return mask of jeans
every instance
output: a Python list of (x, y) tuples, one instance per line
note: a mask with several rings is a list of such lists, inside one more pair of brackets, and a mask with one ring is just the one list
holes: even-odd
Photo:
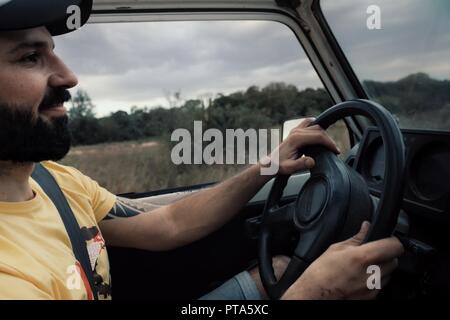
[(235, 276), (226, 282), (216, 289), (200, 298), (200, 300), (260, 300), (262, 299), (254, 281), (248, 272), (244, 271)]

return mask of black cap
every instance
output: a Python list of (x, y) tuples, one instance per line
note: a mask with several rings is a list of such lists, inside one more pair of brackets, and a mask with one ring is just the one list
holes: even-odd
[[(45, 26), (53, 36), (59, 35), (76, 30), (76, 27), (84, 25), (89, 18), (92, 8), (92, 0), (0, 0), (0, 31), (7, 31), (27, 29), (41, 26)], [(75, 12), (67, 9), (74, 5), (79, 6), (81, 15), (79, 20), (80, 24), (76, 26), (70, 22), (68, 26), (68, 21), (77, 21), (72, 19)]]

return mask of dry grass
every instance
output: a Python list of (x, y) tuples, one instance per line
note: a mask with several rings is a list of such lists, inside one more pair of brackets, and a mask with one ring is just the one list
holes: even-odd
[[(98, 145), (74, 147), (60, 163), (75, 167), (115, 194), (131, 192), (144, 192), (203, 183), (221, 181), (234, 175), (246, 166), (240, 165), (174, 165), (170, 159), (171, 149), (167, 139), (160, 138), (151, 140), (117, 143), (102, 144)], [(349, 148), (348, 139), (342, 123), (339, 123), (328, 130), (329, 135), (337, 142), (343, 153)]]
[(342, 159), (344, 158), (346, 153), (350, 150), (350, 141), (347, 128), (344, 121), (341, 120), (332, 126), (328, 128), (327, 132), (330, 137), (334, 140), (339, 148), (340, 148), (341, 152), (340, 158)]
[(131, 192), (142, 192), (210, 182), (220, 181), (235, 174), (242, 169), (238, 166), (222, 165), (209, 166), (205, 165), (183, 165), (177, 166), (172, 163), (170, 156), (170, 148), (168, 143), (161, 140), (115, 143), (75, 147), (60, 163), (75, 167), (115, 194)]

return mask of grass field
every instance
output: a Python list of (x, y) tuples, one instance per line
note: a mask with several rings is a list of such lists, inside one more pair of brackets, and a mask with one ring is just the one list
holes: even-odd
[[(171, 160), (171, 148), (168, 137), (141, 141), (103, 144), (88, 146), (81, 146), (72, 148), (68, 155), (60, 163), (73, 166), (96, 181), (102, 186), (116, 194), (131, 192), (143, 192), (210, 182), (221, 181), (235, 174), (243, 169), (246, 165), (174, 165)], [(343, 130), (343, 124), (338, 124), (337, 126), (330, 128), (328, 132), (342, 150), (348, 150), (348, 140), (345, 136), (346, 130)]]
[(141, 141), (104, 144), (89, 146), (74, 147), (60, 163), (75, 167), (98, 182), (102, 186), (115, 194), (131, 192), (142, 192), (196, 184), (208, 182), (220, 181), (235, 174), (241, 170), (240, 166), (222, 165), (209, 166), (205, 165), (174, 165), (171, 160), (169, 143), (159, 140)]

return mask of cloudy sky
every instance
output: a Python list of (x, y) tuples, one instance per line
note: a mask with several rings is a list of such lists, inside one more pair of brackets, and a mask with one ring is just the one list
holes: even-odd
[[(450, 0), (322, 0), (322, 8), (336, 37), (360, 79), (395, 80), (415, 72), (425, 72), (438, 79), (450, 79)], [(375, 4), (380, 8), (381, 30), (368, 30), (366, 21), (369, 16), (366, 11), (369, 6)]]
[[(87, 90), (96, 106), (96, 115), (101, 116), (120, 109), (128, 111), (132, 105), (145, 106), (168, 105), (167, 95), (179, 90), (183, 99), (212, 97), (218, 93), (225, 94), (239, 90), (244, 90), (251, 85), (263, 86), (276, 80), (294, 84), (301, 88), (322, 86), (296, 38), (290, 29), (280, 23), (268, 21), (207, 21), (201, 22), (167, 22), (96, 24), (87, 25), (77, 32), (56, 38), (56, 51), (77, 74), (80, 82), (78, 87)], [(380, 0), (374, 1), (356, 0), (323, 0), (323, 8), (330, 24), (360, 79), (395, 80), (414, 72), (423, 71), (439, 79), (450, 79), (450, 0), (423, 1), (419, 0)], [(368, 30), (366, 26), (367, 6), (377, 3), (381, 10), (381, 30)]]

